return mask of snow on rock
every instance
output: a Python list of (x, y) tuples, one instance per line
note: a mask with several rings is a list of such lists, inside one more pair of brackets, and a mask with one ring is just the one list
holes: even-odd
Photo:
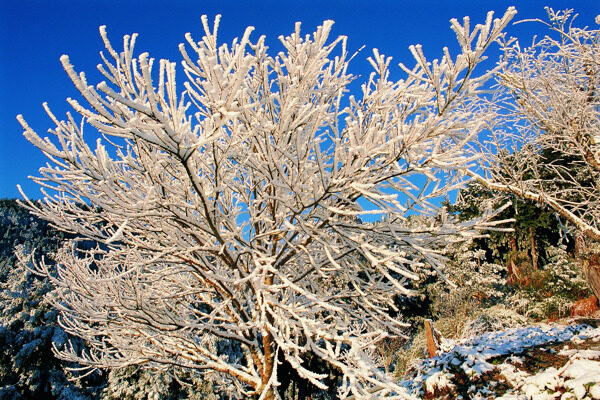
[(434, 392), (436, 388), (445, 388), (443, 387), (449, 388), (455, 386), (451, 382), (451, 376), (446, 373), (441, 371), (437, 371), (430, 376), (425, 380), (425, 386), (428, 392)]
[[(564, 387), (571, 389), (576, 395), (578, 399), (583, 399), (587, 393), (586, 386), (600, 384), (600, 362), (596, 361), (577, 359), (571, 358), (570, 362), (567, 368), (564, 372), (562, 376), (565, 377)], [(567, 378), (573, 378), (571, 379), (565, 379)]]
[(554, 390), (559, 384), (559, 379), (558, 372), (555, 368), (551, 367), (525, 379), (524, 384), (520, 388), (520, 392), (525, 394), (526, 398), (539, 398), (541, 394), (542, 394), (548, 390)]

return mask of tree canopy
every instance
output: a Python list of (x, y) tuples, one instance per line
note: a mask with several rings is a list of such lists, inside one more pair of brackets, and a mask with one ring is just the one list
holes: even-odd
[[(323, 389), (325, 377), (304, 362), (308, 353), (334, 367), (342, 376), (338, 394), (368, 397), (375, 386), (388, 396), (403, 391), (368, 355), (375, 344), (391, 335), (401, 335), (404, 324), (396, 314), (393, 298), (399, 293), (410, 293), (405, 284), (423, 265), (438, 268), (445, 262), (440, 247), (479, 235), (479, 229), (492, 227), (491, 210), (475, 220), (460, 222), (437, 207), (435, 200), (460, 185), (476, 159), (466, 149), (484, 127), (477, 110), (483, 85), (496, 71), (474, 74), (474, 69), (517, 11), (511, 8), (498, 20), (490, 12), (485, 22), (470, 29), (469, 19), (451, 21), (461, 52), (453, 58), (446, 48), (441, 58), (428, 63), (420, 46), (411, 46), (415, 67), (401, 65), (406, 77), (395, 82), (388, 79), (391, 59), (374, 50), (369, 60), (375, 70), (362, 85), (360, 96), (346, 96), (353, 77), (348, 71), (349, 56), (344, 37), (328, 40), (332, 22), (326, 21), (311, 35), (302, 36), (299, 23), (291, 35), (279, 38), (285, 50), (275, 56), (269, 55), (264, 36), (252, 41), (250, 27), (229, 45), (217, 43), (218, 16), (212, 28), (203, 16), (204, 37), (198, 43), (189, 35), (180, 47), (184, 76), (183, 90), (176, 85), (176, 64), (166, 60), (155, 61), (146, 52), (134, 57), (135, 35), (125, 37), (123, 52), (114, 51), (103, 26), (100, 30), (106, 49), (99, 70), (107, 80), (91, 87), (82, 73), (77, 74), (66, 55), (60, 61), (85, 102), (67, 100), (82, 119), (69, 115), (62, 121), (44, 105), (55, 126), (49, 138), (42, 138), (19, 116), (26, 138), (50, 159), (35, 181), (45, 188), (43, 204), (27, 203), (30, 210), (62, 230), (102, 244), (79, 255), (69, 241), (56, 254), (56, 272), (41, 262), (37, 270), (51, 278), (61, 326), (90, 344), (87, 352), (68, 347), (57, 349), (58, 356), (96, 369), (140, 365), (164, 369), (179, 367), (204, 371), (224, 390), (268, 399), (278, 397), (278, 364), (287, 362), (302, 378)], [(437, 216), (434, 223), (415, 224), (407, 219), (414, 213)], [(94, 148), (83, 134), (89, 126), (102, 134)], [(382, 220), (374, 224), (363, 219), (374, 215)]]

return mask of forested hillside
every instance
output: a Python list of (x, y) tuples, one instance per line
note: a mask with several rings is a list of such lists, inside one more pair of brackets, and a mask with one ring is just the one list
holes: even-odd
[[(60, 361), (53, 355), (53, 346), (61, 347), (68, 344), (81, 349), (82, 340), (67, 335), (57, 322), (58, 312), (44, 298), (51, 290), (47, 278), (33, 275), (19, 261), (15, 252), (21, 252), (25, 256), (33, 253), (38, 263), (44, 255), (46, 263), (52, 263), (50, 256), (69, 236), (54, 229), (46, 222), (32, 215), (14, 200), (2, 199), (0, 203), (0, 400), (17, 399), (116, 399), (211, 399), (210, 386), (198, 379), (181, 374), (181, 382), (189, 381), (190, 386), (180, 383), (166, 372), (148, 372), (134, 367), (102, 373), (96, 372), (79, 380), (73, 380), (82, 374), (67, 369), (78, 366)], [(90, 242), (79, 245), (80, 249), (90, 248)]]
[[(47, 279), (34, 276), (19, 263), (16, 253), (30, 254), (34, 252), (34, 259), (39, 261), (43, 254), (48, 259), (48, 255), (54, 253), (65, 238), (64, 234), (53, 229), (45, 222), (31, 215), (13, 200), (0, 200), (0, 399), (11, 399), (60, 398), (64, 399), (79, 398), (83, 399), (92, 397), (98, 393), (97, 385), (101, 383), (97, 374), (83, 380), (85, 389), (67, 380), (73, 376), (63, 370), (64, 364), (54, 357), (52, 351), (53, 345), (61, 346), (67, 343), (68, 338), (65, 332), (57, 324), (58, 311), (44, 301), (44, 297), (50, 290)], [(80, 341), (74, 340), (73, 345), (81, 345)]]

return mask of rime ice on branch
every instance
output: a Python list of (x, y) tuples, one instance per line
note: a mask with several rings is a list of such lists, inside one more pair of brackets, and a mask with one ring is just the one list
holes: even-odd
[[(163, 368), (174, 366), (208, 371), (217, 384), (270, 399), (277, 397), (277, 367), (284, 362), (319, 388), (324, 378), (302, 363), (309, 352), (343, 374), (340, 396), (370, 397), (375, 386), (382, 397), (402, 390), (368, 356), (370, 348), (388, 335), (402, 335), (403, 323), (394, 316), (394, 295), (409, 293), (404, 284), (424, 265), (439, 269), (444, 261), (440, 250), (445, 244), (479, 235), (479, 229), (493, 227), (488, 216), (468, 223), (458, 223), (431, 202), (461, 184), (466, 170), (477, 160), (465, 153), (465, 146), (475, 138), (483, 126), (474, 109), (482, 84), (494, 73), (472, 74), (487, 47), (498, 38), (516, 11), (511, 7), (501, 19), (489, 18), (471, 32), (468, 17), (461, 23), (451, 21), (462, 52), (454, 59), (446, 49), (441, 60), (427, 62), (419, 45), (410, 48), (417, 62), (402, 81), (389, 81), (389, 59), (375, 51), (370, 59), (374, 71), (362, 86), (361, 96), (345, 98), (352, 76), (347, 72), (349, 59), (345, 37), (327, 40), (333, 23), (328, 20), (311, 35), (301, 36), (298, 23), (293, 34), (280, 38), (285, 50), (274, 57), (268, 54), (264, 36), (252, 41), (250, 28), (229, 46), (217, 44), (218, 16), (212, 29), (203, 16), (204, 38), (198, 43), (187, 34), (187, 45), (180, 45), (184, 70), (183, 90), (175, 84), (176, 65), (166, 60), (155, 61), (146, 53), (133, 57), (135, 35), (124, 37), (124, 50), (117, 54), (100, 28), (107, 52), (98, 68), (107, 80), (94, 87), (76, 73), (67, 56), (60, 58), (65, 69), (87, 104), (67, 100), (82, 118), (81, 123), (70, 115), (62, 122), (45, 108), (57, 126), (42, 140), (20, 117), (27, 139), (47, 155), (51, 163), (34, 180), (45, 188), (44, 204), (27, 203), (34, 212), (59, 228), (103, 244), (81, 256), (70, 242), (56, 254), (56, 273), (39, 264), (38, 269), (52, 279), (62, 327), (90, 343), (87, 353), (57, 348), (58, 356), (93, 367), (106, 368), (136, 365)], [(84, 139), (84, 122), (104, 135), (93, 148)], [(440, 217), (427, 224), (406, 221), (414, 212)], [(371, 213), (382, 222), (368, 223), (360, 220)]]
[[(600, 264), (589, 242), (600, 243), (600, 29), (577, 28), (572, 10), (557, 12), (547, 7), (548, 21), (534, 20), (548, 27), (549, 34), (540, 40), (534, 40), (530, 47), (524, 48), (515, 40), (504, 41), (504, 57), (499, 71), (495, 97), (487, 109), (490, 135), (486, 136), (478, 151), (483, 150), (481, 174), (471, 173), (481, 184), (495, 191), (509, 193), (546, 206), (556, 212), (578, 235), (581, 243), (588, 239), (588, 246), (579, 246), (589, 284), (600, 297)], [(600, 24), (600, 16), (595, 21)]]

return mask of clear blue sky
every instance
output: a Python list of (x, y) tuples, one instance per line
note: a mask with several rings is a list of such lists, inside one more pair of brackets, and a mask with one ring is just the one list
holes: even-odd
[[(197, 41), (201, 38), (201, 15), (205, 14), (212, 20), (216, 14), (222, 14), (219, 40), (229, 42), (236, 36), (241, 36), (247, 25), (256, 27), (253, 37), (266, 34), (270, 45), (277, 46), (277, 35), (292, 33), (295, 21), (303, 21), (303, 32), (309, 33), (325, 19), (335, 20), (333, 35), (348, 35), (350, 51), (366, 46), (351, 66), (351, 72), (365, 76), (369, 71), (366, 58), (374, 47), (394, 58), (394, 64), (401, 62), (412, 64), (408, 45), (422, 43), (429, 58), (439, 57), (443, 46), (456, 47), (449, 20), (469, 15), (473, 24), (482, 22), (489, 9), (501, 15), (509, 5), (516, 5), (518, 12), (516, 20), (545, 16), (544, 4), (556, 9), (573, 8), (579, 13), (579, 25), (595, 26), (594, 17), (600, 13), (600, 0), (523, 1), (470, 0), (392, 1), (300, 1), (225, 1), (207, 0), (185, 1), (181, 0), (161, 1), (105, 0), (55, 1), (0, 0), (0, 198), (19, 197), (16, 185), (20, 183), (30, 197), (39, 198), (39, 190), (26, 177), (35, 174), (46, 161), (43, 155), (23, 138), (21, 129), (15, 118), (17, 114), (22, 113), (31, 126), (41, 134), (53, 126), (41, 108), (45, 100), (60, 118), (69, 108), (64, 99), (77, 93), (62, 68), (58, 58), (63, 54), (68, 54), (77, 71), (85, 71), (91, 83), (99, 83), (94, 67), (100, 62), (99, 52), (103, 47), (98, 31), (99, 25), (105, 25), (114, 47), (119, 50), (123, 35), (138, 32), (139, 36), (136, 47), (138, 52), (147, 51), (154, 57), (180, 61), (177, 46), (184, 41), (184, 34), (189, 31)], [(534, 32), (543, 33), (541, 25), (528, 23), (508, 27), (509, 34), (519, 37), (522, 43), (528, 42)], [(397, 79), (402, 76), (397, 68)]]

